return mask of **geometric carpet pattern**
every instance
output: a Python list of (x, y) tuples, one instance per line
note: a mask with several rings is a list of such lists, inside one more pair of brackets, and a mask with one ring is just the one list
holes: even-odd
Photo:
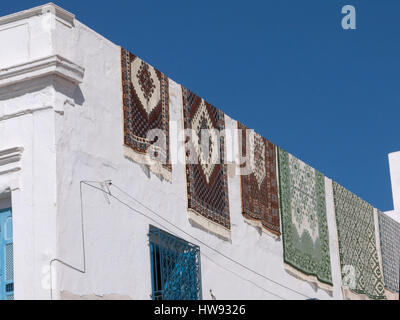
[(225, 123), (224, 113), (195, 94), (182, 86), (183, 102), (183, 118), (186, 135), (185, 148), (186, 160), (187, 201), (189, 217), (202, 227), (225, 238), (230, 238), (230, 220), (228, 190), (228, 184), (227, 167), (224, 160), (225, 156), (225, 137), (224, 135)]
[(385, 214), (378, 211), (379, 226), (380, 232), (381, 249), (383, 266), (383, 271), (385, 284), (386, 288), (393, 292), (399, 293), (399, 275), (400, 265), (399, 267), (400, 259), (400, 224), (396, 221), (389, 217)]
[(344, 289), (358, 295), (365, 295), (371, 299), (386, 299), (385, 294), (383, 276), (380, 266), (376, 243), (374, 216), (374, 210), (372, 206), (354, 194), (335, 182), (333, 182), (334, 199), (339, 248), (339, 253), (342, 276), (342, 282)]
[(240, 159), (244, 159), (245, 163), (241, 163), (241, 186), (242, 210), (243, 216), (254, 224), (260, 225), (264, 230), (278, 236), (280, 235), (280, 228), (279, 205), (276, 165), (276, 149), (275, 145), (238, 122), (238, 127), (241, 138)]
[(169, 100), (168, 77), (128, 51), (121, 48), (122, 83), (123, 89), (124, 140), (125, 149), (128, 150), (127, 156), (136, 162), (149, 165), (150, 169), (170, 179), (172, 168), (170, 162), (169, 139)]
[(331, 290), (332, 283), (328, 227), (327, 223), (325, 193), (325, 177), (319, 172), (282, 149), (278, 147), (279, 178), (280, 188), (281, 209), (282, 223), (282, 233), (284, 252), (284, 261), (286, 265), (297, 270), (296, 275), (305, 280), (314, 282), (320, 287), (326, 289)]

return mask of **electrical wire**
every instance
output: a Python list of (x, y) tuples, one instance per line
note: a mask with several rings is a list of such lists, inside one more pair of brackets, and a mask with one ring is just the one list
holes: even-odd
[[(167, 231), (174, 235), (180, 237), (170, 229), (142, 212), (132, 207), (131, 206), (109, 192), (104, 191), (103, 189), (92, 185), (88, 183), (82, 182), (85, 184), (93, 188), (105, 193), (113, 198), (118, 202), (124, 205), (134, 212), (139, 214), (149, 219), (162, 228)], [(250, 280), (245, 278), (244, 277), (239, 275), (233, 271), (223, 267), (214, 260), (202, 252), (200, 252), (200, 254), (212, 262), (216, 265), (228, 271), (246, 281), (256, 286), (262, 290), (282, 300), (286, 300), (286, 299), (262, 287)], [(101, 184), (101, 182), (95, 181), (91, 181), (91, 183), (97, 183)], [(180, 228), (171, 223), (168, 224), (170, 224), (178, 229)], [(192, 237), (192, 238), (196, 239), (197, 238)], [(201, 242), (200, 239), (199, 242)], [(111, 186), (111, 181), (110, 184)]]
[[(98, 183), (102, 186), (105, 185), (101, 182), (95, 181), (80, 181), (80, 201), (81, 223), (82, 239), (83, 265), (83, 269), (74, 266), (59, 259), (55, 258), (50, 261), (50, 292), (51, 300), (53, 300), (53, 286), (52, 265), (54, 262), (58, 262), (67, 267), (82, 274), (86, 274), (86, 252), (85, 248), (84, 227), (83, 195), (82, 184), (84, 184), (90, 187), (98, 190), (112, 197), (133, 211), (149, 219), (157, 225), (178, 237), (174, 232), (167, 227), (152, 218), (137, 210), (133, 208), (116, 197), (112, 195), (110, 191), (106, 192), (105, 190), (92, 185), (89, 183)], [(254, 282), (250, 280), (245, 278), (237, 273), (222, 266), (214, 260), (202, 252), (200, 252), (201, 255), (219, 267), (235, 275), (243, 280), (248, 282), (254, 285), (265, 292), (275, 296), (282, 300), (287, 300), (282, 297), (262, 287)], [(107, 180), (106, 183), (110, 183)]]
[(216, 265), (224, 270), (233, 274), (239, 278), (243, 280), (252, 284), (261, 290), (274, 296), (282, 300), (288, 300), (281, 296), (266, 289), (253, 281), (248, 279), (233, 271), (228, 269), (225, 267), (216, 262), (216, 261), (212, 259), (201, 251), (200, 254), (207, 259)]
[[(171, 225), (194, 240), (230, 261), (251, 272), (277, 285), (297, 294), (310, 299), (310, 297), (296, 290), (286, 286), (258, 272), (248, 267), (240, 262), (235, 260), (207, 244), (174, 224), (165, 218), (160, 215), (156, 212), (142, 203), (138, 200), (110, 181), (107, 181), (109, 185), (114, 187), (140, 205), (151, 212), (158, 217), (170, 225)], [(133, 208), (128, 204), (124, 202), (110, 192), (107, 192), (100, 188), (92, 185), (90, 183), (82, 182), (85, 184), (100, 191), (105, 193), (129, 208), (133, 211), (143, 216), (160, 225), (160, 223), (136, 209)], [(284, 299), (276, 294), (272, 294), (282, 299)], [(100, 182), (91, 181), (91, 183), (102, 183)], [(161, 227), (165, 228), (164, 226)], [(170, 230), (167, 231), (171, 232)]]
[[(131, 206), (112, 194), (110, 190), (106, 191), (103, 189), (93, 185), (90, 183), (94, 183), (104, 185), (104, 182), (94, 181), (80, 181), (80, 200), (81, 204), (80, 208), (81, 214), (82, 249), (83, 255), (83, 270), (59, 259), (55, 258), (50, 261), (50, 290), (51, 300), (53, 300), (52, 273), (52, 265), (54, 262), (58, 262), (67, 267), (80, 273), (85, 274), (86, 272), (86, 255), (85, 248), (84, 225), (83, 195), (82, 186), (83, 184), (98, 190), (114, 199), (136, 213), (150, 220), (157, 225), (178, 237), (174, 232), (156, 220)], [(279, 283), (253, 270), (239, 262), (233, 259), (188, 233), (161, 216), (157, 213), (143, 204), (116, 185), (115, 185), (110, 181), (105, 181), (109, 186), (113, 186), (140, 205), (150, 211), (158, 217), (203, 245), (220, 255), (234, 263), (251, 272), (284, 288), (307, 298), (311, 298), (304, 294)], [(280, 299), (285, 300), (286, 299), (264, 288), (252, 281), (243, 277), (235, 272), (224, 267), (208, 256), (203, 252), (199, 253), (216, 265), (250, 283), (262, 290)]]
[[(84, 220), (83, 199), (83, 195), (82, 184), (86, 185), (93, 188), (97, 189), (106, 194), (114, 198), (119, 201), (115, 196), (111, 195), (111, 193), (90, 184), (91, 183), (97, 183), (102, 184), (98, 181), (80, 181), (80, 205), (81, 221), (82, 241), (83, 263), (83, 269), (78, 268), (57, 258), (52, 259), (49, 264), (50, 266), (50, 297), (53, 301), (53, 286), (52, 265), (54, 262), (58, 262), (67, 267), (82, 274), (86, 274), (86, 252), (85, 248), (84, 227)], [(122, 203), (127, 206), (132, 210), (141, 215), (149, 219), (156, 224), (172, 233), (172, 231), (167, 229), (167, 228), (152, 218), (145, 215), (139, 211), (120, 201)]]
[(70, 268), (80, 273), (85, 274), (86, 272), (86, 261), (85, 246), (84, 229), (84, 225), (83, 204), (83, 198), (82, 185), (85, 181), (80, 181), (80, 202), (81, 224), (82, 241), (83, 261), (83, 271), (79, 268), (72, 266), (72, 265), (61, 260), (56, 258), (52, 259), (49, 264), (50, 268), (49, 273), (50, 271), (50, 295), (52, 301), (53, 299), (53, 290), (52, 269), (52, 265), (54, 262), (58, 262), (65, 266)]

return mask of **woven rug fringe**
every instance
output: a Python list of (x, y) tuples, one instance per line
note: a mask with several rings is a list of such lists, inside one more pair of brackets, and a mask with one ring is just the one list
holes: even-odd
[(145, 165), (149, 167), (150, 171), (157, 175), (159, 175), (163, 177), (166, 181), (172, 182), (172, 172), (164, 167), (163, 166), (160, 162), (156, 161), (152, 161), (147, 154), (141, 154), (134, 151), (130, 148), (126, 146), (123, 146), (123, 148), (124, 156), (137, 163)]
[(387, 300), (394, 300), (398, 301), (400, 299), (399, 294), (399, 293), (394, 292), (388, 289), (385, 289), (386, 296)]
[(276, 240), (280, 238), (279, 235), (276, 234), (270, 231), (263, 226), (261, 221), (257, 220), (250, 219), (244, 216), (244, 221), (248, 224), (254, 227), (261, 229), (262, 232)]
[(286, 272), (298, 279), (301, 280), (305, 281), (310, 282), (315, 285), (319, 288), (325, 291), (330, 295), (332, 295), (333, 291), (333, 286), (322, 282), (318, 280), (316, 276), (312, 275), (307, 275), (298, 270), (291, 266), (285, 263), (284, 264), (284, 268)]
[[(347, 287), (342, 287), (342, 291), (344, 299), (347, 300), (376, 300), (372, 298), (365, 294), (361, 294), (355, 293), (350, 289)], [(385, 290), (385, 299), (380, 299), (378, 300), (383, 300), (388, 299), (387, 296), (388, 290)]]
[(204, 230), (214, 234), (219, 237), (223, 238), (225, 240), (231, 240), (231, 231), (228, 229), (200, 215), (195, 211), (191, 209), (188, 209), (188, 215), (189, 221)]
[(363, 294), (359, 294), (352, 292), (349, 288), (343, 287), (342, 288), (343, 298), (346, 300), (371, 300), (367, 295)]

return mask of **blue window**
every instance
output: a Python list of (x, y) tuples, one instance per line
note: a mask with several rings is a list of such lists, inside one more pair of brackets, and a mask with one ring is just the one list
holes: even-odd
[(200, 249), (200, 247), (187, 242), (153, 226), (150, 226), (149, 235), (151, 264), (152, 282), (152, 300), (202, 300)]
[(14, 280), (13, 257), (13, 241), (12, 218), (11, 209), (1, 209), (0, 212), (0, 300), (14, 300)]

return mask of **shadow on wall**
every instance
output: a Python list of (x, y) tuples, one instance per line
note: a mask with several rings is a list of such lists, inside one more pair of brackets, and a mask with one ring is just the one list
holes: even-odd
[(11, 208), (11, 193), (9, 192), (2, 192), (0, 189), (0, 210), (2, 209), (6, 209)]
[(82, 91), (79, 85), (76, 85), (67, 81), (58, 78), (53, 80), (54, 87), (57, 92), (62, 94), (71, 99), (72, 105), (75, 106), (83, 106), (85, 99)]
[(73, 98), (76, 105), (82, 106), (84, 104), (85, 100), (83, 94), (83, 93), (80, 88), (80, 86), (77, 86), (74, 93), (74, 97)]
[(54, 78), (50, 76), (51, 77), (44, 77), (36, 79), (33, 81), (29, 81), (8, 86), (0, 88), (0, 101), (5, 101), (11, 99), (20, 97), (25, 95), (34, 94), (39, 94), (41, 95), (46, 94), (50, 95), (54, 93), (51, 90), (52, 86), (58, 92), (64, 95), (71, 100), (73, 105), (83, 106), (85, 99), (82, 91), (79, 85), (78, 86), (71, 83), (66, 80)]

